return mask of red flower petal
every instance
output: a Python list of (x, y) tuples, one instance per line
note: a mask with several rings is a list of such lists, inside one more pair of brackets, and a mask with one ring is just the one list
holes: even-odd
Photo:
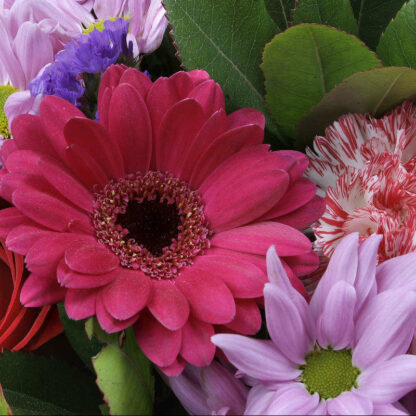
[(260, 330), (261, 326), (262, 320), (259, 308), (254, 300), (246, 299), (237, 299), (236, 302), (236, 315), (234, 319), (229, 323), (224, 325), (228, 328), (231, 329), (237, 333), (248, 335), (254, 335)]
[(179, 329), (184, 325), (188, 318), (190, 309), (187, 300), (180, 290), (177, 289), (175, 282), (168, 280), (160, 280), (158, 281), (152, 281), (152, 295), (148, 307), (153, 316), (163, 325), (170, 330), (175, 330)]
[(215, 81), (209, 79), (201, 83), (200, 83), (189, 92), (188, 98), (193, 98), (197, 100), (202, 106), (204, 110), (206, 115), (209, 116), (219, 110), (225, 110), (225, 104), (224, 95), (221, 88)]
[(185, 296), (190, 304), (192, 313), (195, 317), (205, 322), (219, 324), (231, 322), (235, 315), (235, 305), (233, 296), (227, 286), (220, 280), (214, 277), (209, 271), (196, 267), (192, 267), (183, 271), (175, 280), (178, 287)]
[(145, 99), (149, 90), (153, 84), (149, 78), (142, 72), (136, 70), (132, 68), (127, 68), (122, 74), (120, 80), (120, 84), (128, 84), (131, 86)]
[(127, 84), (120, 84), (114, 91), (111, 98), (109, 117), (109, 131), (112, 136), (117, 139), (124, 161), (126, 172), (134, 173), (138, 171), (145, 172), (149, 169), (152, 149), (152, 135), (150, 119), (147, 108), (142, 98), (136, 90), (131, 86)]
[(8, 234), (13, 228), (26, 223), (30, 222), (25, 215), (24, 215), (18, 210), (14, 207), (11, 207), (0, 210), (0, 238), (5, 238)]
[(55, 233), (30, 223), (34, 225), (20, 225), (15, 227), (7, 236), (6, 240), (6, 244), (8, 248), (16, 253), (20, 254), (25, 255), (34, 244), (41, 238), (54, 235)]
[(186, 363), (185, 359), (184, 361), (180, 356), (170, 365), (165, 367), (159, 367), (159, 368), (165, 375), (169, 377), (173, 377), (177, 376), (182, 372), (185, 367)]
[(101, 274), (108, 273), (114, 270), (118, 267), (119, 261), (118, 257), (113, 254), (109, 249), (99, 243), (89, 242), (86, 241), (81, 243), (77, 242), (68, 247), (65, 252), (65, 262), (71, 269), (77, 272), (87, 274)]
[(65, 309), (69, 317), (70, 318), (76, 320), (84, 319), (89, 317), (95, 315), (96, 311), (96, 303), (97, 291), (92, 289), (85, 289), (81, 290), (75, 289), (71, 289), (66, 291), (65, 300)]
[(215, 333), (212, 325), (199, 321), (196, 319), (191, 317), (182, 329), (182, 344), (180, 354), (187, 362), (197, 366), (206, 366), (210, 364), (214, 357), (216, 348), (210, 339)]
[(257, 125), (264, 130), (265, 126), (265, 118), (263, 114), (258, 110), (251, 108), (242, 108), (230, 114), (227, 118), (228, 124), (228, 128), (231, 129), (243, 126), (250, 125)]
[(43, 276), (31, 273), (23, 285), (20, 297), (22, 304), (27, 307), (34, 307), (59, 303), (64, 299), (66, 290), (59, 286), (54, 275), (50, 276)]
[(182, 335), (181, 330), (171, 331), (167, 329), (148, 313), (144, 313), (134, 326), (136, 339), (139, 346), (147, 357), (156, 364), (161, 367), (166, 367), (173, 364), (180, 350), (182, 341)]
[(120, 269), (119, 273), (116, 279), (102, 291), (102, 299), (108, 312), (115, 318), (121, 320), (125, 320), (130, 318), (144, 308), (147, 304), (151, 291), (150, 278), (142, 272), (124, 269)]

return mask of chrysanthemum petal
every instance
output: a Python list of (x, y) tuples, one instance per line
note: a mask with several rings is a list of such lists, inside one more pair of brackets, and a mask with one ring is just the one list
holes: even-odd
[(192, 314), (197, 318), (207, 323), (222, 324), (230, 322), (235, 317), (235, 304), (234, 299), (229, 289), (222, 281), (217, 278), (213, 277), (210, 271), (200, 268), (193, 268), (189, 271), (185, 269), (180, 275), (176, 277), (176, 284), (181, 291), (186, 297), (191, 307)]
[(191, 364), (198, 366), (206, 366), (210, 364), (214, 357), (216, 346), (212, 343), (210, 338), (214, 335), (214, 329), (212, 325), (198, 320), (192, 317), (190, 317), (182, 329), (182, 344), (180, 354), (185, 360)]
[(177, 288), (175, 283), (168, 280), (161, 280), (157, 281), (152, 281), (152, 294), (148, 306), (148, 308), (154, 317), (169, 330), (176, 330), (181, 328), (186, 322), (188, 318), (190, 309), (189, 304), (187, 300), (180, 290)]
[(120, 84), (114, 91), (111, 98), (109, 118), (109, 131), (113, 137), (116, 137), (124, 161), (126, 172), (133, 173), (138, 171), (145, 172), (149, 169), (152, 152), (152, 140), (150, 119), (147, 108), (142, 97), (139, 94), (130, 84)]
[(409, 392), (415, 389), (416, 383), (416, 356), (407, 354), (397, 356), (379, 364), (369, 368), (360, 375), (357, 381), (359, 388), (359, 393), (366, 396), (376, 404), (388, 404), (393, 403), (401, 398)]
[(296, 369), (296, 365), (292, 363), (280, 353), (271, 341), (259, 340), (238, 335), (230, 334), (218, 334), (211, 337), (212, 342), (218, 347), (222, 349), (232, 364), (245, 374), (258, 380), (279, 381), (286, 381), (293, 380), (300, 375), (301, 371)]
[(369, 415), (373, 414), (373, 403), (368, 397), (360, 395), (361, 389), (357, 392), (353, 392), (349, 391), (345, 392), (338, 396), (328, 401), (327, 406), (328, 414), (333, 415)]
[(172, 364), (178, 355), (181, 348), (182, 340), (182, 335), (181, 330), (171, 331), (166, 328), (149, 314), (143, 314), (134, 327), (136, 339), (140, 348), (141, 348), (146, 356), (159, 366), (162, 367), (166, 367)]
[(352, 347), (354, 343), (354, 315), (357, 298), (356, 292), (353, 286), (343, 281), (338, 281), (329, 292), (324, 305), (323, 311), (318, 321), (317, 340), (320, 346), (326, 348), (330, 346), (337, 350), (343, 349), (347, 347)]
[(389, 416), (398, 415), (408, 415), (409, 413), (405, 408), (398, 403), (394, 404), (396, 405), (390, 404), (374, 404), (373, 407), (373, 414), (378, 415), (385, 415)]
[(137, 271), (123, 269), (119, 271), (117, 278), (110, 284), (102, 290), (102, 298), (106, 308), (114, 318), (121, 320), (125, 320), (130, 318), (144, 308), (148, 301), (151, 291), (151, 287), (150, 278), (146, 275)]

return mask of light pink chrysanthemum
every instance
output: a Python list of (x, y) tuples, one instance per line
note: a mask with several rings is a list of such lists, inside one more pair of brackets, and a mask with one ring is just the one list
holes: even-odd
[(192, 366), (188, 364), (181, 375), (168, 378), (168, 383), (177, 397), (190, 415), (242, 415), (245, 409), (248, 391), (248, 387), (228, 369), (215, 360), (210, 365), (202, 368)]
[(148, 53), (152, 52), (160, 46), (168, 23), (163, 5), (161, 0), (94, 0), (94, 10), (99, 20), (103, 20), (116, 17), (126, 17), (130, 20), (129, 32), (137, 42), (137, 52), (144, 53)]
[(316, 246), (320, 248), (326, 256), (330, 256), (342, 237), (351, 232), (359, 232), (362, 240), (375, 233), (384, 235), (379, 253), (381, 261), (416, 250), (416, 124), (416, 106), (410, 102), (406, 102), (380, 120), (367, 115), (351, 114), (344, 116), (327, 129), (325, 137), (316, 137), (314, 141), (314, 152), (307, 148), (307, 153), (311, 161), (305, 175), (317, 183), (321, 195), (326, 195), (327, 209), (314, 230), (317, 237)]
[(134, 324), (139, 345), (147, 356), (169, 374), (179, 374), (187, 361), (196, 366), (209, 365), (216, 349), (209, 339), (217, 329), (253, 334), (260, 328), (261, 320), (256, 298), (261, 297), (266, 278), (264, 260), (268, 246), (275, 244), (294, 286), (307, 295), (298, 277), (312, 272), (317, 266), (317, 257), (312, 251), (310, 241), (293, 227), (307, 228), (323, 212), (323, 199), (316, 196), (316, 185), (302, 176), (308, 162), (305, 155), (292, 151), (269, 152), (269, 146), (263, 144), (264, 116), (255, 109), (243, 109), (226, 116), (222, 90), (204, 71), (180, 72), (152, 83), (142, 72), (113, 65), (103, 74), (98, 97), (99, 123), (88, 119), (76, 108), (64, 100), (49, 95), (41, 102), (40, 116), (21, 115), (12, 125), (13, 139), (5, 143), (2, 150), (4, 167), (1, 180), (1, 194), (16, 207), (0, 211), (0, 233), (10, 248), (26, 256), (27, 267), (32, 272), (24, 286), (21, 299), (25, 305), (38, 306), (64, 300), (68, 315), (75, 320), (96, 315), (101, 326), (108, 332), (116, 332)]
[[(17, 0), (6, 4), (9, 8), (0, 9), (0, 87), (10, 85), (18, 91), (14, 93), (8, 98), (4, 108), (9, 124), (16, 115), (24, 113), (37, 113), (41, 97), (33, 97), (26, 88), (29, 82), (36, 77), (44, 66), (52, 62), (56, 53), (63, 49), (65, 43), (79, 36), (83, 28), (82, 23), (88, 24), (93, 22), (93, 17), (86, 9), (71, 0), (61, 0), (57, 2), (50, 0)], [(4, 113), (1, 107), (0, 113)]]
[[(249, 394), (245, 414), (315, 414), (319, 415), (360, 414), (407, 414), (397, 401), (416, 386), (416, 356), (406, 354), (412, 340), (416, 315), (416, 292), (403, 289), (381, 291), (376, 276), (382, 267), (385, 277), (377, 276), (383, 280), (393, 279), (399, 264), (402, 269), (414, 265), (413, 254), (391, 259), (376, 268), (377, 254), (381, 236), (372, 236), (359, 245), (358, 233), (352, 233), (342, 240), (335, 251), (309, 305), (291, 286), (274, 248), (269, 249), (267, 257), (269, 281), (264, 288), (267, 327), (272, 340), (260, 340), (237, 335), (219, 334), (212, 337), (213, 342), (224, 351), (227, 357), (240, 372), (249, 377), (253, 386)], [(416, 275), (412, 279), (416, 284)]]

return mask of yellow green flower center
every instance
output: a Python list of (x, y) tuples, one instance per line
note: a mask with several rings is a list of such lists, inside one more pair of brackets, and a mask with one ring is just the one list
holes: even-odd
[(328, 399), (336, 397), (344, 392), (349, 391), (354, 387), (358, 389), (357, 379), (361, 369), (353, 366), (351, 350), (345, 349), (336, 351), (332, 349), (316, 349), (305, 357), (306, 364), (299, 367), (302, 371), (301, 380), (305, 385), (310, 394), (318, 393), (322, 399)]
[[(110, 21), (115, 21), (120, 17), (115, 17), (113, 18), (105, 19), (90, 25), (85, 29), (83, 31), (84, 34), (88, 34), (92, 32), (95, 28), (96, 29), (101, 32), (105, 29), (105, 22)], [(124, 20), (129, 20), (129, 18), (128, 17), (124, 17)]]
[(10, 85), (3, 85), (5, 86), (0, 86), (0, 135), (1, 135), (6, 139), (10, 139), (11, 135), (8, 126), (8, 122), (4, 109), (5, 103), (8, 97), (14, 93), (19, 91)]

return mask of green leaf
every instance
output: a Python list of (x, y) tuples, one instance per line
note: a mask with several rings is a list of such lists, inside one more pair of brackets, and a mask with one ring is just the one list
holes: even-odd
[(407, 0), (350, 0), (356, 17), (358, 21), (359, 36), (371, 49), (375, 50), (378, 44), (380, 36), (390, 21), (400, 9)]
[[(220, 84), (225, 94), (228, 111), (233, 111), (243, 107), (254, 107), (265, 113), (263, 77), (260, 68), (262, 50), (264, 46), (279, 30), (268, 14), (262, 0), (165, 0), (164, 4), (166, 8), (179, 56), (187, 70), (204, 69)], [(278, 134), (276, 127), (268, 118), (266, 127), (274, 135)]]
[(265, 48), (262, 67), (266, 81), (266, 100), (269, 111), (286, 134), (294, 138), (296, 134), (296, 127), (299, 120), (315, 105), (319, 103), (323, 95), (344, 79), (355, 72), (381, 66), (377, 57), (360, 41), (355, 37), (333, 28), (312, 24), (304, 24), (295, 26), (276, 36)]
[(108, 406), (110, 414), (123, 415), (147, 415), (153, 413), (154, 393), (154, 378), (152, 374), (152, 367), (151, 362), (147, 359), (139, 348), (135, 339), (134, 333), (132, 328), (127, 329), (124, 333), (110, 335), (109, 337), (105, 336), (105, 332), (100, 329), (95, 319), (92, 319), (87, 322), (87, 326), (89, 334), (94, 335), (101, 339), (106, 339), (108, 343), (93, 360), (93, 364), (97, 377), (97, 383), (104, 395), (104, 398)]
[(9, 416), (13, 414), (8, 403), (7, 403), (1, 384), (0, 386), (0, 415), (3, 416)]
[[(5, 352), (0, 355), (0, 382), (3, 387), (6, 398), (14, 412), (18, 409), (29, 409), (28, 415), (38, 411), (44, 414), (56, 414), (57, 411), (49, 411), (45, 409), (60, 408), (70, 414), (95, 414), (99, 411), (98, 406), (102, 399), (101, 395), (94, 382), (93, 378), (64, 362), (24, 352)], [(35, 407), (36, 402), (41, 407)]]
[(385, 65), (395, 66), (416, 67), (416, 55), (415, 51), (416, 39), (416, 0), (411, 0), (403, 6), (393, 21), (391, 21), (384, 33), (381, 37), (380, 42), (377, 48), (377, 53)]
[(94, 338), (89, 340), (85, 328), (85, 321), (76, 321), (72, 320), (67, 316), (64, 305), (61, 302), (58, 306), (61, 322), (64, 328), (66, 337), (75, 351), (89, 369), (93, 371), (92, 363), (91, 359), (100, 351), (102, 344)]
[(289, 27), (291, 20), (291, 15), (294, 8), (295, 8), (296, 0), (264, 0), (266, 8), (269, 14), (277, 24), (282, 31)]
[(335, 27), (346, 31), (353, 34), (358, 34), (358, 26), (354, 16), (352, 8), (349, 0), (300, 0), (294, 12), (293, 24), (308, 23), (317, 23)]
[(354, 74), (345, 80), (326, 95), (319, 104), (310, 111), (299, 123), (297, 147), (303, 150), (306, 145), (310, 145), (315, 135), (323, 135), (326, 127), (330, 125), (342, 115), (349, 113), (369, 113), (376, 117), (380, 117), (387, 111), (400, 104), (404, 100), (413, 98), (416, 94), (416, 70), (396, 67), (384, 67)]

